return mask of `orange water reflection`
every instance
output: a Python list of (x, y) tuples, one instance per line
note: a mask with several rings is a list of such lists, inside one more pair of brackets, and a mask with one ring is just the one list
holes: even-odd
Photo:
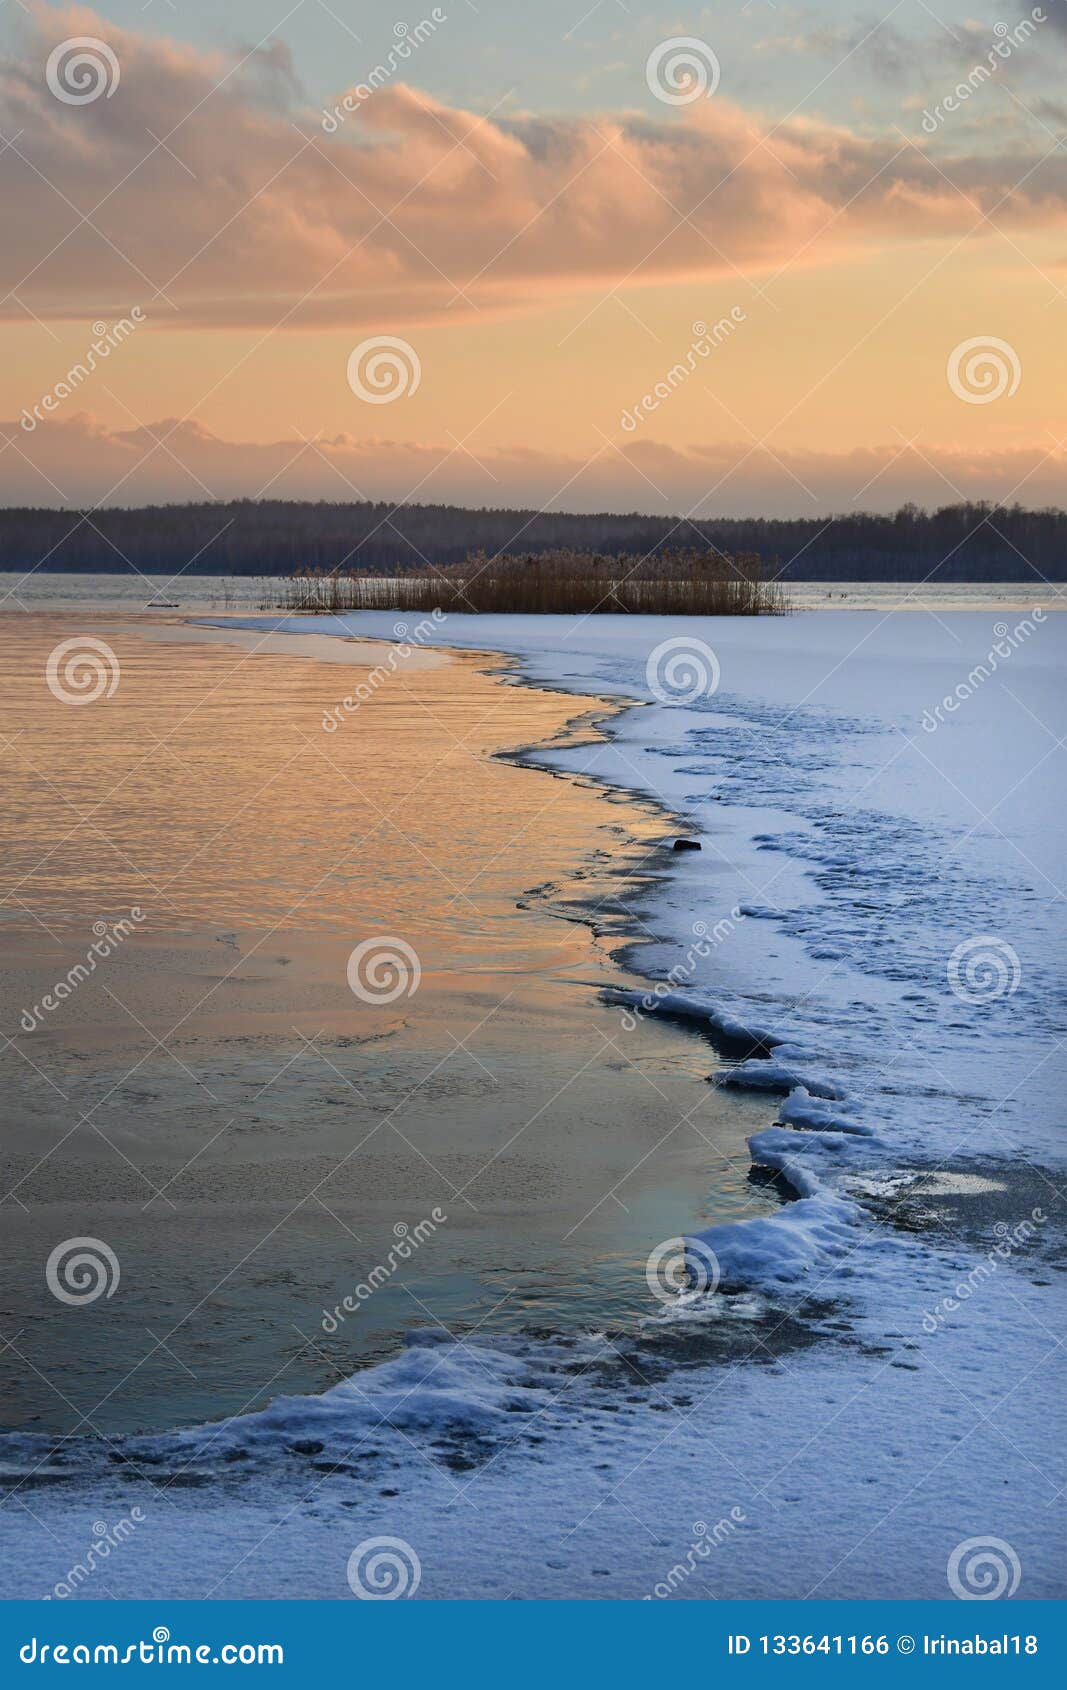
[[(121, 670), (114, 692), (82, 706), (60, 701), (45, 684), (46, 663), (58, 640), (79, 635), (75, 620), (29, 616), (9, 622), (0, 651), (0, 731), (5, 741), (5, 843), (0, 894), (6, 924), (92, 919), (143, 906), (154, 929), (188, 930), (204, 923), (295, 928), (392, 928), (411, 919), (473, 965), (506, 965), (516, 926), (515, 892), (569, 873), (583, 844), (605, 823), (604, 806), (573, 783), (519, 769), (492, 754), (556, 734), (575, 705), (535, 688), (500, 685), (481, 656), (405, 663), (367, 687), (368, 667), (326, 664), (269, 650), (160, 640), (130, 624), (101, 629)], [(354, 711), (337, 707), (362, 682), (365, 696)], [(526, 917), (523, 943), (537, 942)]]

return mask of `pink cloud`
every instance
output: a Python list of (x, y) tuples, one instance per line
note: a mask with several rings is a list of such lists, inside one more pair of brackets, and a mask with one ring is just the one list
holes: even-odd
[[(524, 310), (559, 292), (770, 268), (839, 257), (858, 248), (963, 232), (1025, 177), (998, 212), (998, 220), (1021, 225), (1062, 223), (1067, 202), (1067, 157), (939, 159), (971, 203), (897, 134), (871, 139), (817, 121), (795, 120), (774, 129), (720, 96), (656, 121), (620, 112), (579, 119), (479, 117), (400, 84), (385, 85), (329, 134), (299, 88), (284, 46), (230, 58), (119, 29), (89, 10), (35, 7), (21, 58), (0, 67), (0, 128), (19, 137), (0, 159), (7, 214), (0, 272), (4, 313), (22, 316), (14, 292), (42, 318), (119, 314), (135, 303), (177, 325), (388, 325), (464, 312)], [(110, 46), (122, 71), (114, 96), (74, 106), (54, 98), (43, 71), (51, 47), (72, 35), (97, 35)]]
[(364, 499), (485, 506), (735, 515), (817, 514), (834, 510), (887, 510), (911, 498), (931, 506), (978, 498), (1020, 502), (1031, 507), (1061, 503), (1067, 453), (1037, 445), (985, 452), (946, 447), (900, 450), (899, 443), (844, 452), (752, 449), (746, 444), (709, 443), (680, 450), (643, 440), (612, 447), (604, 443), (588, 459), (516, 447), (479, 452), (477, 463), (450, 444), (412, 443), (338, 435), (309, 444), (299, 439), (260, 443), (225, 440), (192, 421), (161, 421), (144, 430), (116, 431), (83, 414), (25, 430), (16, 422), (0, 423), (0, 505), (122, 504), (255, 497), (349, 501)]

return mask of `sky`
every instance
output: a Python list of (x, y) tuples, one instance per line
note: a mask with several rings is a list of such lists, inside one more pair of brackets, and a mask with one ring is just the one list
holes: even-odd
[(408, 7), (334, 0), (118, 0), (100, 9), (0, 0), (0, 504), (82, 505), (250, 496), (443, 501), (474, 505), (701, 514), (809, 514), (981, 499), (1066, 504), (1067, 250), (1067, 0), (988, 12), (951, 0), (857, 3), (755, 0), (679, 10), (634, 0), (412, 0)]

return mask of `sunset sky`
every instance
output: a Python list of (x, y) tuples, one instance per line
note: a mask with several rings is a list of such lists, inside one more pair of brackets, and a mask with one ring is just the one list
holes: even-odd
[[(989, 10), (961, 0), (726, 4), (680, 11), (636, 0), (414, 0), (410, 7), (331, 0), (115, 0), (102, 10), (7, 1), (0, 9), (0, 171), (5, 211), (0, 261), (0, 503), (119, 503), (247, 496), (405, 499), (580, 509), (802, 514), (985, 497), (1064, 505), (1067, 455), (1067, 0)], [(349, 381), (353, 348), (383, 335), (399, 339), (401, 393), (373, 404)], [(63, 42), (91, 37), (98, 84), (65, 81)], [(133, 325), (83, 377), (63, 383), (101, 332), (125, 318)], [(698, 80), (663, 83), (685, 37)], [(702, 329), (730, 319), (717, 344), (695, 353)]]

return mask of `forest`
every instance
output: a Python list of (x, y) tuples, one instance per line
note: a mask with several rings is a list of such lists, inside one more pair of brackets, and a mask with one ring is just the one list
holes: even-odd
[(132, 508), (73, 509), (9, 508), (0, 510), (0, 571), (48, 570), (69, 572), (265, 576), (324, 570), (393, 575), (462, 563), (471, 554), (576, 552), (649, 557), (679, 546), (760, 555), (765, 577), (789, 581), (1063, 581), (1067, 562), (1067, 511), (980, 503), (954, 504), (929, 512), (909, 504), (891, 514), (842, 513), (818, 518), (659, 517), (613, 513), (583, 514), (425, 505), (240, 500)]

